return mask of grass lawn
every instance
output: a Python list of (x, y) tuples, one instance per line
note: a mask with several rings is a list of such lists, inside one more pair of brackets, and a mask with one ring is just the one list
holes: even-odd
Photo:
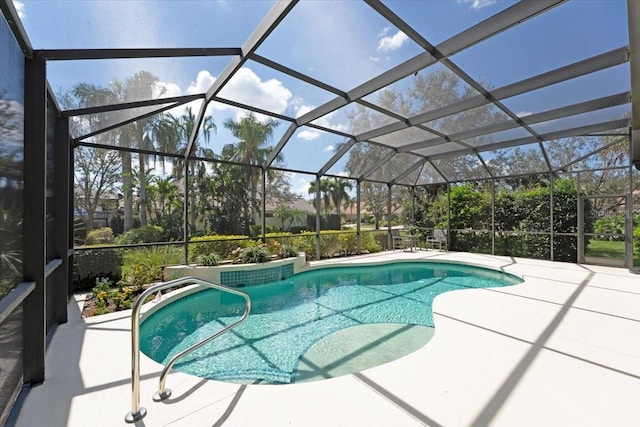
[[(624, 259), (625, 255), (625, 241), (609, 241), (597, 240), (591, 239), (585, 252), (585, 256), (596, 257), (613, 258)], [(635, 256), (634, 265), (640, 265), (640, 253), (636, 253)]]

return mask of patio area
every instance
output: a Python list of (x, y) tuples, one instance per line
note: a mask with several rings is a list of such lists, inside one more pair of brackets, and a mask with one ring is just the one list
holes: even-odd
[[(405, 357), (359, 373), (321, 381), (288, 385), (242, 385), (210, 381), (173, 371), (166, 382), (174, 394), (165, 404), (151, 401), (162, 367), (142, 354), (141, 404), (149, 413), (137, 426), (485, 426), (635, 426), (640, 418), (640, 340), (640, 292), (638, 276), (625, 269), (476, 254), (434, 251), (395, 251), (349, 258), (323, 260), (311, 264), (342, 264), (417, 259), (460, 262), (500, 269), (524, 278), (523, 284), (497, 289), (478, 289), (442, 294), (434, 300), (435, 335), (428, 344)], [(70, 301), (68, 322), (58, 327), (47, 350), (46, 381), (30, 390), (16, 420), (16, 426), (108, 426), (125, 425), (124, 417), (131, 407), (130, 363), (130, 310), (86, 319), (80, 318), (81, 301)]]

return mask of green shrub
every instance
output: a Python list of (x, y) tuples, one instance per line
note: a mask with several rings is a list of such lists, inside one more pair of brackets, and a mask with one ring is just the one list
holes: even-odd
[(208, 254), (200, 255), (197, 258), (197, 263), (202, 265), (205, 266), (215, 266), (219, 264), (220, 262), (220, 258), (217, 254), (213, 253)]
[(361, 251), (363, 252), (374, 253), (382, 251), (383, 247), (377, 242), (375, 233), (361, 233)]
[(354, 229), (347, 231), (343, 231), (337, 235), (339, 247), (340, 247), (339, 252), (342, 255), (353, 255), (357, 253), (357, 234)]
[(136, 287), (163, 280), (163, 266), (178, 264), (183, 261), (182, 256), (181, 249), (173, 247), (164, 246), (162, 247), (141, 248), (126, 251), (124, 257), (124, 263), (122, 269), (122, 278), (118, 284), (125, 285)]
[(263, 263), (267, 261), (269, 255), (265, 247), (261, 245), (257, 246), (252, 246), (242, 249), (239, 255), (239, 261), (242, 263)]
[(295, 257), (297, 256), (299, 252), (297, 247), (293, 245), (289, 244), (285, 244), (287, 245), (282, 246), (281, 250), (278, 254), (283, 258), (288, 258)]
[(104, 227), (89, 231), (87, 235), (86, 244), (89, 245), (96, 245), (113, 243), (114, 239), (114, 235), (112, 229), (109, 227)]
[(292, 244), (296, 246), (300, 251), (305, 252), (307, 260), (316, 260), (316, 250), (315, 245), (316, 237), (315, 232), (304, 231), (299, 234), (293, 239)]
[(92, 295), (95, 302), (95, 307), (92, 315), (98, 315), (116, 311), (120, 311), (126, 309), (130, 309), (135, 295), (132, 288), (127, 286), (116, 288), (113, 287), (113, 283), (107, 278), (101, 278), (96, 280), (96, 285), (92, 290)]
[(152, 243), (163, 241), (163, 231), (162, 227), (150, 225), (132, 229), (117, 237), (115, 243), (123, 245), (129, 244)]
[(94, 287), (97, 279), (102, 278), (106, 278), (115, 281), (120, 280), (121, 276), (122, 255), (120, 251), (116, 249), (105, 248), (107, 249), (96, 249), (77, 251), (73, 254), (73, 279), (74, 291), (89, 290)]
[[(593, 222), (593, 232), (597, 234), (617, 234), (624, 235), (626, 227), (626, 218), (624, 213), (617, 213), (610, 216), (598, 218)], [(620, 237), (606, 236), (608, 237), (601, 237), (606, 240), (623, 240), (625, 239)]]
[(231, 259), (233, 250), (239, 247), (244, 248), (251, 245), (256, 245), (256, 242), (247, 238), (247, 236), (237, 235), (206, 235), (208, 236), (194, 237), (190, 239), (191, 244), (189, 248), (190, 260), (192, 261), (196, 260), (198, 256), (212, 253), (216, 253), (223, 259)]

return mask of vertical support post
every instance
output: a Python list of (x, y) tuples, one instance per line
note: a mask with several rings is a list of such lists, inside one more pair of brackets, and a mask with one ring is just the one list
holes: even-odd
[(492, 214), (491, 212), (492, 218), (491, 230), (492, 238), (492, 255), (495, 255), (495, 233), (496, 235), (495, 228), (495, 199), (496, 191), (495, 178), (491, 178), (492, 188)]
[(631, 107), (631, 127), (630, 156), (632, 164), (640, 165), (640, 96), (637, 95), (640, 93), (640, 3), (636, 0), (627, 0), (627, 11), (629, 38), (629, 61), (631, 81), (632, 104)]
[(447, 245), (448, 245), (447, 249), (452, 251), (453, 242), (454, 240), (451, 231), (451, 183), (447, 181), (447, 232), (448, 240)]
[(184, 163), (185, 161), (184, 170), (184, 185), (183, 192), (184, 190), (183, 207), (183, 223), (184, 227), (183, 231), (184, 247), (184, 258), (183, 263), (188, 266), (189, 252), (189, 246), (188, 248), (189, 240), (189, 185), (189, 166), (188, 164), (189, 160), (189, 156), (185, 153)]
[(577, 172), (577, 185), (576, 183), (577, 191), (577, 230), (578, 234), (577, 239), (577, 259), (578, 263), (584, 263), (585, 261), (584, 252), (585, 254), (584, 241), (584, 210), (583, 201), (581, 195), (581, 187), (580, 172)]
[(392, 193), (392, 188), (391, 184), (387, 184), (388, 189), (387, 198), (387, 222), (388, 238), (388, 242), (389, 248), (393, 249), (393, 246), (391, 230), (391, 215)]
[[(70, 295), (74, 292), (73, 283), (73, 276), (72, 271), (74, 252), (74, 202), (73, 198), (74, 192), (74, 150), (72, 146), (69, 146), (68, 167), (68, 176), (70, 177), (67, 183), (68, 188), (67, 189), (69, 195), (67, 224), (68, 234), (67, 240), (69, 249), (68, 250), (68, 294)], [(67, 126), (67, 132), (68, 130), (68, 124)]]
[(24, 383), (40, 383), (45, 379), (46, 299), (45, 273), (46, 257), (46, 126), (47, 121), (46, 114), (47, 85), (46, 80), (46, 62), (39, 54), (30, 59), (25, 59), (25, 135), (24, 168), (29, 172), (24, 174), (24, 193), (29, 196), (24, 199), (24, 258), (23, 269), (24, 281), (35, 281), (35, 289), (24, 301), (23, 309), (24, 327)]
[(634, 254), (633, 252), (634, 248), (633, 244), (634, 232), (634, 226), (633, 221), (634, 217), (633, 206), (633, 197), (634, 193), (633, 180), (633, 165), (630, 161), (628, 173), (629, 179), (629, 191), (626, 199), (627, 213), (626, 211), (625, 234), (625, 259), (627, 268), (631, 270), (634, 268)]
[(356, 222), (357, 244), (357, 251), (359, 255), (361, 252), (361, 214), (360, 207), (361, 201), (360, 203), (361, 197), (361, 184), (360, 180), (357, 180), (356, 185)]
[(549, 216), (550, 220), (550, 257), (551, 261), (554, 261), (555, 232), (554, 221), (554, 175), (552, 171), (550, 174), (550, 212)]
[(69, 234), (70, 217), (72, 212), (69, 208), (72, 203), (69, 183), (74, 181), (71, 173), (70, 154), (69, 121), (68, 117), (61, 117), (56, 119), (55, 128), (55, 178), (54, 219), (56, 226), (54, 233), (55, 256), (62, 261), (55, 274), (55, 314), (54, 318), (56, 322), (63, 323), (67, 321), (67, 306), (69, 291), (72, 285), (69, 252), (70, 247)]
[(321, 220), (320, 215), (321, 195), (320, 180), (320, 176), (316, 174), (316, 195), (315, 193), (316, 199), (316, 260), (321, 260), (320, 239), (320, 234)]
[(266, 243), (266, 196), (267, 192), (266, 183), (266, 170), (261, 168), (262, 176), (262, 187), (261, 210), (261, 239), (262, 243)]

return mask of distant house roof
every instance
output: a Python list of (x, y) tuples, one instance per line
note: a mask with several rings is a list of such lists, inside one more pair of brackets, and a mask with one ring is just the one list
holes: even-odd
[(266, 200), (265, 212), (271, 213), (275, 211), (278, 206), (283, 205), (287, 206), (292, 209), (296, 209), (308, 213), (315, 213), (315, 207), (308, 201), (303, 198), (294, 198), (287, 200)]

